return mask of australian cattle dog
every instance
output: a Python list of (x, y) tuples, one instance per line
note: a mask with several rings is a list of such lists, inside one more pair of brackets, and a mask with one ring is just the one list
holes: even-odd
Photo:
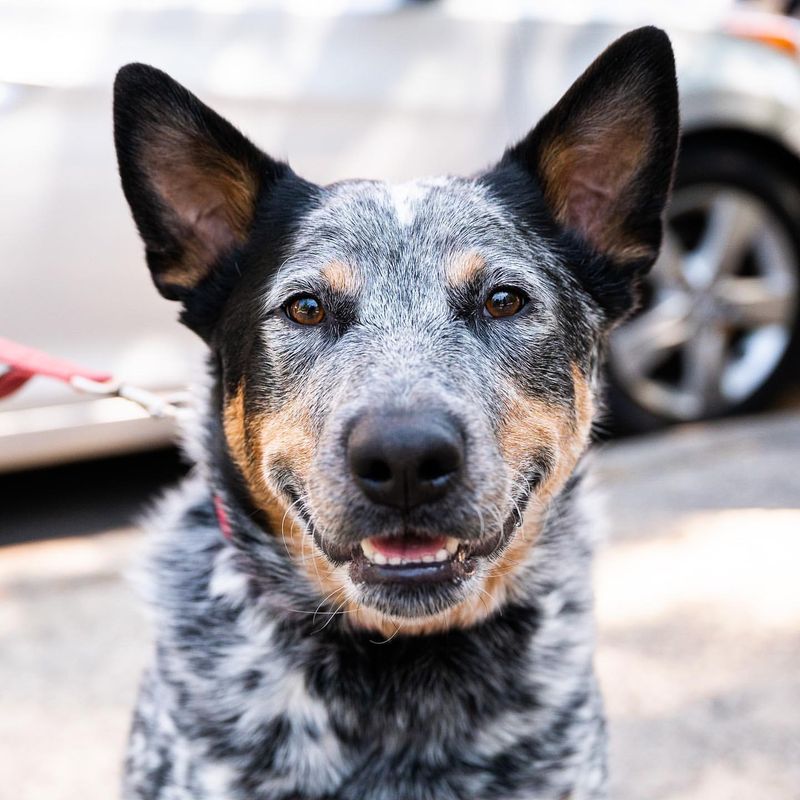
[(155, 656), (143, 680), (129, 743), (124, 790), (127, 800), (594, 800), (608, 796), (604, 712), (593, 668), (591, 565), (595, 523), (580, 512), (581, 461), (590, 440), (607, 335), (636, 306), (637, 286), (657, 256), (678, 141), (677, 87), (671, 46), (664, 32), (644, 27), (619, 39), (595, 61), (537, 126), (490, 167), (469, 178), (442, 177), (395, 185), (361, 179), (317, 186), (266, 154), (169, 76), (136, 63), (122, 68), (115, 83), (115, 134), (122, 185), (145, 246), (148, 266), (160, 294), (181, 304), (181, 320), (208, 343), (209, 384), (193, 474), (160, 508), (148, 575), (156, 628)]

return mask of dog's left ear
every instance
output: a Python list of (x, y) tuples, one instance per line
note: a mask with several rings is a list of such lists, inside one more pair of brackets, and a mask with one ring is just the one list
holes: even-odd
[(658, 255), (662, 231), (662, 216), (671, 185), (678, 140), (678, 98), (673, 52), (667, 35), (655, 27), (636, 29), (613, 43), (571, 87), (562, 99), (521, 142), (508, 150), (500, 166), (517, 163), (538, 182), (552, 217), (563, 229), (575, 235), (595, 253), (609, 258), (624, 272), (643, 273)]

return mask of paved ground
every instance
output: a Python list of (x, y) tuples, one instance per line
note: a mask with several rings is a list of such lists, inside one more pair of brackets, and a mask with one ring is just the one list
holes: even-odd
[[(611, 719), (614, 796), (618, 800), (794, 800), (800, 799), (800, 556), (800, 415), (795, 414), (696, 428), (609, 446), (596, 457), (597, 479), (606, 492), (611, 535), (598, 563), (597, 584), (600, 642), (598, 660)], [(148, 626), (133, 593), (121, 577), (141, 545), (140, 534), (126, 526), (92, 535), (10, 545), (0, 550), (0, 796), (23, 800), (108, 800), (115, 795), (119, 759), (137, 676), (148, 650)], [(77, 533), (76, 508), (88, 498), (76, 489), (58, 499), (71, 506), (63, 519), (46, 496), (33, 508), (4, 497), (12, 512), (0, 526), (1, 537), (30, 540), (38, 520), (61, 534)], [(129, 500), (115, 498), (105, 522), (113, 526), (128, 517)], [(86, 531), (102, 529), (96, 518), (85, 519)]]

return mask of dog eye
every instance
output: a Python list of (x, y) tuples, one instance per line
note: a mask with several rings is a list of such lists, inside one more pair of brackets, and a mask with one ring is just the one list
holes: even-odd
[(500, 287), (493, 290), (489, 295), (485, 303), (484, 308), (485, 313), (494, 318), (510, 317), (518, 313), (523, 307), (528, 299), (521, 291), (511, 287)]
[(311, 295), (298, 295), (286, 303), (285, 310), (288, 317), (295, 322), (304, 325), (316, 325), (322, 322), (325, 316), (325, 311), (320, 301), (315, 297)]

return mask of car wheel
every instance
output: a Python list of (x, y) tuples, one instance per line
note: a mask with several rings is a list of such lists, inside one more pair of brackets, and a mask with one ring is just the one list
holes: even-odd
[(674, 422), (699, 420), (757, 409), (767, 402), (785, 379), (800, 340), (800, 190), (788, 175), (752, 149), (704, 145), (685, 148), (680, 157), (661, 254), (645, 283), (642, 308), (611, 336), (608, 376), (612, 428), (625, 432), (652, 430)]

